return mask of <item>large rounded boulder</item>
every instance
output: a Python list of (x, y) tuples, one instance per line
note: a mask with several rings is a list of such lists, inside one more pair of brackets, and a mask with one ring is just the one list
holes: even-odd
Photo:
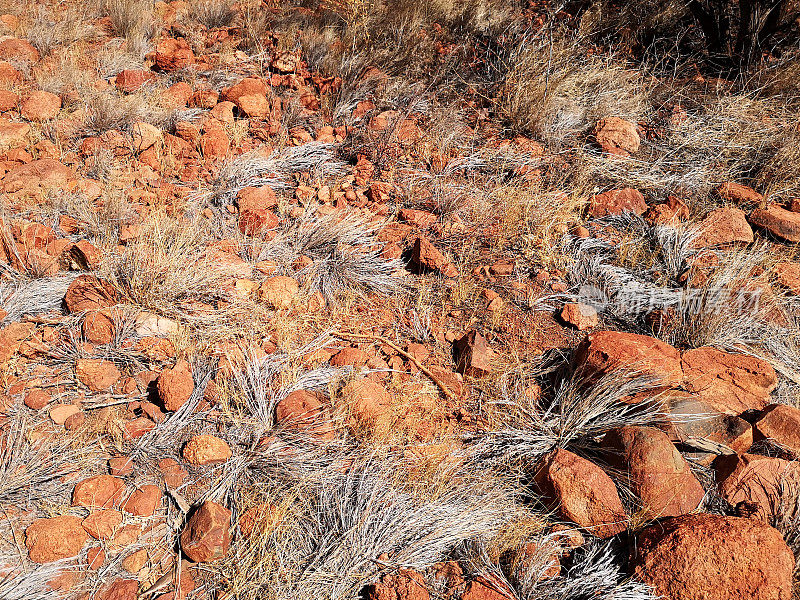
[(634, 576), (639, 580), (653, 587), (655, 594), (667, 600), (790, 600), (792, 596), (792, 574), (795, 562), (793, 554), (777, 530), (760, 520), (704, 514), (694, 514), (665, 519), (646, 528), (639, 533), (632, 550), (631, 563)]

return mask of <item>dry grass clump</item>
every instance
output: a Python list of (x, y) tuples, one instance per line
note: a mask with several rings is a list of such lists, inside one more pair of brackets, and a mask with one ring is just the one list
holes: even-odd
[(291, 184), (290, 175), (303, 172), (308, 173), (312, 179), (323, 179), (343, 174), (347, 165), (336, 156), (334, 145), (314, 142), (282, 149), (277, 149), (265, 157), (253, 151), (236, 157), (223, 164), (214, 183), (211, 198), (216, 204), (231, 204), (239, 191), (245, 187), (268, 187), (279, 190), (288, 188)]
[(288, 270), (296, 259), (301, 256), (310, 257), (313, 262), (296, 274), (310, 291), (320, 291), (329, 302), (333, 302), (347, 294), (365, 294), (376, 293), (389, 296), (398, 292), (403, 288), (403, 281), (399, 275), (403, 265), (399, 260), (382, 258), (381, 253), (382, 245), (374, 237), (379, 226), (355, 215), (332, 215), (323, 217), (300, 221), (265, 245), (258, 257), (259, 261), (269, 259), (277, 262)]
[(58, 48), (70, 46), (76, 42), (94, 37), (97, 33), (95, 25), (91, 21), (91, 16), (85, 8), (77, 9), (73, 7), (63, 10), (56, 16), (45, 5), (37, 5), (25, 35), (29, 42), (45, 57)]
[(631, 327), (639, 327), (646, 312), (657, 308), (677, 304), (681, 297), (679, 278), (688, 271), (690, 258), (696, 253), (691, 247), (698, 233), (694, 228), (675, 228), (667, 226), (650, 226), (640, 217), (628, 214), (594, 221), (593, 226), (604, 227), (611, 226), (620, 234), (616, 243), (591, 237), (585, 239), (565, 238), (564, 256), (569, 293), (582, 301), (594, 304), (607, 316)]
[[(274, 503), (272, 525), (255, 534), (237, 539), (228, 558), (219, 568), (230, 593), (241, 598), (289, 599), (304, 595), (317, 598), (343, 599), (355, 597), (366, 584), (374, 581), (383, 566), (404, 566), (421, 570), (443, 559), (460, 544), (472, 539), (490, 537), (514, 511), (513, 499), (499, 485), (485, 477), (482, 481), (462, 469), (442, 466), (424, 492), (411, 490), (403, 481), (408, 475), (408, 465), (396, 458), (348, 453), (337, 456), (334, 462), (302, 481), (290, 481), (294, 501)], [(253, 490), (263, 490), (261, 498), (276, 497), (270, 482), (260, 482)]]
[[(61, 591), (52, 589), (48, 584), (56, 579), (67, 570), (74, 567), (74, 562), (66, 559), (41, 565), (36, 565), (29, 568), (20, 565), (18, 568), (14, 568), (0, 576), (0, 596), (5, 600), (60, 600), (64, 597)], [(18, 554), (10, 555), (8, 560), (2, 561), (5, 566), (13, 565), (19, 560)]]
[(33, 72), (36, 82), (41, 89), (59, 95), (66, 95), (71, 92), (85, 93), (90, 87), (91, 73), (80, 64), (78, 51), (67, 51), (60, 54), (52, 60), (37, 67)]
[(154, 215), (142, 224), (142, 232), (135, 242), (128, 244), (120, 254), (113, 258), (107, 274), (115, 285), (123, 292), (130, 302), (148, 310), (167, 317), (190, 321), (199, 319), (203, 311), (199, 302), (208, 308), (219, 299), (225, 278), (231, 275), (223, 265), (210, 259), (207, 254), (202, 230), (198, 226), (179, 222), (162, 215)]
[(110, 18), (114, 32), (117, 36), (126, 38), (133, 45), (138, 46), (150, 40), (155, 34), (156, 27), (152, 0), (102, 0), (101, 9)]
[(585, 152), (583, 166), (590, 176), (610, 185), (634, 187), (661, 198), (676, 192), (689, 193), (690, 208), (701, 209), (709, 202), (710, 191), (720, 183), (733, 180), (747, 182), (772, 199), (788, 198), (800, 191), (800, 177), (798, 148), (800, 139), (793, 110), (785, 101), (761, 98), (755, 92), (727, 93), (723, 90), (712, 91), (668, 86), (662, 102), (667, 106), (681, 106), (685, 111), (682, 116), (669, 118), (661, 123), (659, 133), (654, 139), (648, 141), (635, 156), (612, 160), (593, 152)]
[(230, 0), (194, 0), (189, 7), (189, 17), (209, 29), (229, 26), (237, 16), (237, 12)]
[[(798, 305), (797, 300), (770, 289), (769, 278), (775, 256), (766, 244), (737, 249), (717, 250), (719, 266), (710, 271), (705, 280), (695, 286), (686, 283), (693, 257), (698, 253), (691, 247), (699, 231), (692, 227), (649, 226), (639, 217), (627, 215), (602, 219), (591, 225), (612, 225), (619, 234), (617, 243), (591, 238), (580, 240), (567, 238), (566, 280), (571, 289), (562, 297), (591, 304), (606, 317), (626, 329), (657, 337), (672, 345), (682, 348), (713, 346), (729, 351), (750, 353), (767, 361), (781, 374), (781, 387), (776, 396), (789, 403), (794, 403), (800, 383), (800, 340), (797, 321)], [(654, 311), (661, 311), (663, 316), (655, 328), (645, 317)], [(551, 302), (543, 302), (542, 307), (552, 308)]]
[(514, 49), (506, 60), (507, 68), (498, 103), (499, 110), (517, 130), (533, 134), (547, 143), (559, 146), (574, 142), (588, 131), (599, 119), (610, 116), (617, 116), (636, 122), (648, 112), (648, 84), (642, 74), (612, 55), (588, 53), (586, 41), (567, 32), (557, 31), (553, 35), (539, 34), (526, 37)]
[(3, 442), (0, 446), (0, 501), (5, 505), (34, 508), (46, 503), (58, 503), (65, 500), (72, 487), (69, 478), (91, 464), (91, 448), (78, 448), (73, 440), (49, 435), (39, 436), (32, 429), (31, 423), (21, 409), (13, 415), (10, 423), (4, 431)]
[[(98, 135), (111, 129), (128, 132), (133, 124), (137, 122), (146, 122), (164, 130), (169, 130), (177, 120), (192, 120), (198, 113), (200, 109), (175, 109), (163, 107), (157, 90), (144, 90), (140, 93), (124, 95), (113, 91), (92, 93), (87, 95), (84, 101), (86, 114), (84, 125), (84, 134)], [(114, 68), (121, 66), (117, 64)]]
[(659, 382), (635, 372), (614, 372), (590, 381), (582, 371), (578, 370), (560, 378), (553, 387), (552, 393), (540, 399), (530, 397), (524, 393), (514, 393), (493, 403), (493, 410), (501, 411), (501, 427), (477, 436), (471, 450), (477, 463), (499, 467), (508, 466), (530, 467), (545, 454), (558, 448), (577, 448), (588, 445), (611, 429), (625, 426), (654, 424), (664, 420), (658, 393), (653, 395), (647, 401), (634, 405), (624, 402), (624, 397), (652, 391), (658, 388)]
[[(479, 79), (484, 76), (465, 67), (465, 61), (460, 60), (476, 48), (471, 44), (483, 45), (487, 38), (518, 27), (519, 15), (515, 3), (507, 0), (470, 0), (455, 2), (451, 0), (397, 1), (332, 0), (321, 4), (320, 9), (312, 14), (289, 10), (275, 17), (272, 27), (292, 45), (298, 37), (311, 68), (326, 74), (340, 76), (344, 82), (342, 94), (351, 90), (369, 67), (374, 67), (391, 77), (400, 77), (411, 83), (422, 80), (444, 82), (461, 88), (466, 79)], [(437, 51), (436, 39), (456, 47), (450, 55), (443, 56)], [(419, 35), (419, 31), (426, 31), (428, 35)]]
[(0, 284), (0, 305), (7, 313), (6, 317), (0, 322), (5, 324), (18, 321), (25, 315), (40, 315), (61, 311), (62, 302), (67, 289), (70, 284), (79, 274), (75, 273), (66, 275), (31, 279), (21, 277), (12, 282)]
[(153, 118), (152, 107), (143, 96), (137, 94), (123, 95), (111, 92), (93, 94), (86, 99), (86, 132), (97, 135), (112, 129), (127, 131), (135, 122), (144, 121), (150, 122)]

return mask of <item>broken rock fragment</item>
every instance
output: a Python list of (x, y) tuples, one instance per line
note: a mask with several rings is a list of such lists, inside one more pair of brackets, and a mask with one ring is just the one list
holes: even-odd
[(231, 541), (230, 529), (231, 523), (231, 512), (223, 506), (212, 501), (205, 501), (189, 518), (185, 528), (180, 537), (181, 549), (188, 558), (195, 562), (209, 562), (223, 558), (227, 552)]
[(492, 370), (491, 362), (494, 354), (487, 341), (478, 331), (472, 330), (455, 342), (454, 347), (456, 357), (457, 371), (463, 375), (475, 377), (482, 377), (488, 375)]

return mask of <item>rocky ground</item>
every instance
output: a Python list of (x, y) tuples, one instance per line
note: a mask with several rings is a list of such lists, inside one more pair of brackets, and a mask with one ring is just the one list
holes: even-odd
[(800, 96), (798, 54), (785, 46), (732, 73), (715, 70), (698, 54), (656, 56), (619, 23), (612, 38), (598, 33), (618, 13), (540, 3), (329, 0), (325, 2), (109, 0), (95, 4), (66, 2), (0, 6), (0, 509), (0, 599), (157, 599), (580, 600), (789, 600), (797, 596), (800, 543)]

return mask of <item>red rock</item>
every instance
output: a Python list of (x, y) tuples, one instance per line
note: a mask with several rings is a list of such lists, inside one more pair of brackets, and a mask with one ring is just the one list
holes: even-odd
[(139, 596), (138, 592), (139, 584), (137, 580), (131, 579), (117, 579), (104, 587), (94, 596), (93, 600), (137, 600)]
[[(745, 420), (733, 415), (729, 415), (719, 412), (711, 405), (695, 397), (687, 395), (669, 399), (668, 408), (670, 419), (670, 433), (677, 441), (686, 442), (695, 439), (707, 440), (721, 444), (740, 454), (748, 451), (753, 443), (753, 433), (752, 426)], [(715, 456), (714, 454), (696, 460), (702, 464), (708, 465)]]
[(499, 581), (493, 581), (482, 576), (480, 576), (468, 583), (461, 600), (514, 600), (518, 597), (512, 591), (507, 589), (505, 585)]
[(61, 107), (61, 98), (54, 94), (42, 90), (38, 90), (31, 93), (21, 104), (20, 111), (22, 117), (30, 121), (43, 121), (50, 120), (56, 117), (60, 111)]
[(161, 39), (157, 45), (154, 60), (156, 67), (162, 71), (169, 72), (184, 68), (194, 63), (194, 55), (188, 43), (183, 39), (174, 39), (165, 37)]
[(163, 134), (161, 130), (153, 125), (144, 121), (139, 121), (132, 124), (131, 129), (131, 135), (132, 147), (135, 152), (141, 153), (158, 145), (163, 141)]
[[(543, 581), (558, 576), (561, 571), (561, 561), (562, 555), (565, 551), (561, 546), (549, 541), (535, 541), (527, 542), (518, 547), (504, 553), (500, 558), (500, 564), (510, 581), (524, 581), (529, 573), (536, 573), (536, 581)], [(583, 537), (578, 530), (573, 530), (577, 538), (584, 542)]]
[(575, 365), (585, 369), (588, 374), (607, 374), (619, 370), (632, 370), (655, 379), (667, 388), (680, 385), (684, 379), (679, 351), (671, 346), (652, 337), (636, 334), (611, 331), (598, 331), (588, 335), (581, 343), (575, 353)]
[(626, 529), (627, 517), (613, 481), (600, 467), (566, 450), (559, 449), (545, 458), (534, 478), (536, 483), (553, 507), (563, 519), (573, 522), (598, 537), (605, 538), (615, 535)]
[(177, 411), (189, 400), (195, 388), (191, 369), (187, 361), (183, 360), (179, 360), (172, 369), (164, 369), (157, 379), (157, 388), (159, 396), (167, 411)]
[(206, 109), (212, 109), (217, 103), (219, 99), (219, 93), (214, 90), (201, 90), (194, 93), (189, 100), (189, 106)]
[(765, 229), (776, 237), (787, 241), (796, 242), (800, 241), (800, 213), (788, 211), (781, 207), (773, 204), (766, 209), (756, 209), (750, 214), (749, 221), (754, 226)]
[(777, 385), (777, 377), (775, 371), (767, 362), (751, 356), (728, 353), (707, 346), (684, 352), (681, 358), (685, 380), (684, 387), (720, 412), (737, 415), (751, 409), (763, 410), (769, 403), (769, 395)]
[(0, 365), (4, 364), (17, 353), (22, 343), (33, 335), (36, 326), (30, 323), (16, 322), (8, 325), (0, 329)]
[(53, 422), (58, 425), (65, 425), (67, 420), (77, 414), (82, 414), (79, 406), (71, 404), (59, 404), (57, 403), (50, 408), (49, 415)]
[(3, 180), (3, 188), (6, 193), (25, 193), (34, 195), (52, 190), (69, 189), (69, 183), (75, 179), (75, 175), (72, 170), (54, 159), (42, 158), (12, 169)]
[(184, 447), (182, 453), (184, 459), (190, 464), (197, 466), (215, 464), (227, 461), (233, 455), (230, 446), (223, 440), (215, 436), (209, 435), (198, 435), (191, 438)]
[(92, 391), (100, 391), (108, 389), (121, 378), (121, 373), (112, 362), (99, 359), (79, 359), (76, 364), (76, 378), (85, 385)]
[(400, 569), (395, 573), (389, 573), (382, 576), (380, 582), (368, 586), (365, 595), (367, 600), (429, 600), (430, 596), (425, 583), (424, 577), (418, 572), (408, 569)]
[(108, 459), (110, 474), (114, 476), (126, 476), (132, 474), (133, 470), (133, 462), (131, 458), (126, 456), (121, 456)]
[(17, 107), (19, 100), (18, 95), (8, 90), (0, 90), (0, 112), (7, 112), (13, 110)]
[(237, 195), (237, 202), (240, 212), (248, 210), (272, 210), (278, 206), (278, 200), (276, 194), (271, 188), (266, 186), (262, 187), (246, 187), (240, 190)]
[(796, 462), (753, 454), (721, 456), (714, 461), (714, 467), (717, 473), (718, 489), (721, 497), (737, 509), (743, 509), (748, 514), (755, 513), (768, 523), (776, 516), (775, 512), (781, 503), (780, 498), (786, 494), (785, 490), (792, 490), (795, 494), (800, 487), (800, 468)]
[(619, 428), (610, 432), (603, 438), (603, 446), (612, 452), (610, 459), (613, 465), (619, 467), (629, 488), (640, 501), (644, 513), (648, 519), (686, 514), (698, 508), (705, 496), (705, 491), (693, 474), (688, 464), (663, 431), (652, 427), (632, 427)]
[(105, 562), (105, 551), (99, 546), (88, 548), (87, 555), (87, 564), (89, 570), (95, 571), (101, 568)]
[(140, 438), (155, 428), (155, 423), (145, 416), (141, 416), (125, 421), (123, 428), (123, 438), (128, 441)]
[(412, 260), (421, 270), (430, 270), (451, 278), (458, 276), (458, 271), (454, 265), (428, 240), (421, 237), (417, 237), (414, 243), (412, 254)]
[(102, 262), (103, 254), (101, 250), (86, 240), (81, 240), (70, 246), (70, 257), (78, 266), (81, 270), (95, 270), (99, 268)]
[(216, 158), (224, 158), (230, 152), (231, 144), (231, 140), (225, 131), (219, 127), (205, 132), (200, 139), (200, 146), (204, 157), (213, 159)]
[(266, 279), (259, 290), (260, 297), (270, 306), (275, 309), (288, 309), (293, 307), (299, 300), (299, 282), (291, 277), (283, 276), (274, 276)]
[(794, 262), (780, 262), (775, 267), (775, 276), (778, 283), (784, 288), (788, 290), (791, 295), (800, 296), (800, 263)]
[(83, 527), (89, 535), (96, 539), (103, 540), (107, 540), (112, 539), (119, 527), (121, 526), (123, 518), (121, 513), (116, 510), (110, 509), (108, 510), (101, 510), (90, 513), (82, 522)]
[(231, 512), (224, 507), (212, 501), (206, 501), (189, 517), (186, 526), (180, 537), (181, 548), (186, 556), (194, 562), (209, 562), (223, 558), (227, 552), (230, 544), (230, 538)]
[(394, 415), (392, 407), (392, 396), (384, 387), (369, 378), (351, 380), (342, 390), (342, 395), (346, 400), (351, 416), (350, 424), (353, 429), (366, 431), (379, 437), (388, 435), (394, 421)]
[(176, 461), (170, 458), (166, 458), (159, 461), (158, 466), (163, 476), (164, 481), (168, 488), (173, 489), (180, 486), (188, 475), (187, 471)]
[(0, 123), (0, 148), (12, 148), (23, 147), (27, 145), (31, 128), (29, 124), (25, 123), (13, 123), (2, 120)]
[(235, 117), (232, 110), (237, 107), (233, 102), (225, 101), (220, 101), (209, 113), (210, 115), (222, 123), (231, 124), (235, 123)]
[(791, 406), (779, 404), (771, 404), (766, 408), (762, 417), (754, 425), (756, 440), (770, 440), (791, 454), (796, 458), (800, 458), (800, 410)]
[(636, 124), (624, 119), (617, 117), (609, 117), (599, 121), (596, 125), (594, 131), (595, 140), (602, 150), (610, 154), (627, 156), (638, 151), (640, 144), (640, 137), (637, 130)]
[(187, 83), (183, 81), (178, 81), (162, 92), (162, 101), (164, 101), (169, 108), (185, 108), (187, 105), (189, 100), (193, 93), (191, 86)]
[(109, 283), (87, 274), (77, 277), (68, 288), (64, 300), (67, 310), (71, 313), (77, 313), (94, 309), (110, 307), (117, 303), (117, 294), (115, 288)]
[(422, 210), (405, 208), (401, 208), (398, 212), (398, 220), (408, 223), (421, 229), (427, 229), (435, 225), (438, 221), (438, 217), (434, 214), (430, 212)]
[(131, 69), (122, 70), (116, 77), (115, 82), (117, 89), (125, 93), (133, 93), (138, 91), (147, 83), (155, 80), (155, 76), (151, 71)]
[(406, 346), (406, 352), (419, 362), (423, 363), (431, 356), (431, 352), (425, 345), (413, 342), (409, 342)]
[(143, 517), (149, 517), (153, 515), (160, 504), (163, 496), (160, 488), (154, 485), (143, 485), (142, 487), (134, 491), (126, 501), (122, 504), (122, 510), (133, 515)]
[(599, 324), (599, 317), (596, 309), (592, 306), (580, 303), (566, 303), (563, 307), (559, 316), (564, 322), (576, 328), (581, 331), (595, 327)]
[(666, 519), (639, 532), (636, 542), (631, 545), (633, 574), (636, 579), (653, 587), (656, 595), (668, 600), (789, 600), (792, 596), (792, 572), (794, 568), (794, 556), (781, 537), (780, 533), (765, 523), (750, 519), (703, 514), (699, 515), (687, 515)]
[(256, 78), (245, 78), (235, 85), (223, 91), (222, 96), (223, 100), (232, 102), (247, 116), (253, 118), (262, 118), (267, 117), (270, 113), (271, 108), (267, 95), (268, 90), (263, 80)]
[(746, 204), (760, 204), (763, 200), (763, 196), (748, 186), (734, 182), (729, 181), (721, 184), (715, 188), (714, 192), (720, 199), (737, 205)]
[(26, 40), (15, 38), (9, 38), (0, 42), (0, 58), (4, 60), (19, 60), (33, 63), (38, 62), (40, 57), (39, 53), (33, 45)]
[(744, 212), (739, 209), (730, 207), (722, 207), (711, 212), (699, 225), (700, 233), (693, 243), (693, 248), (701, 248), (733, 244), (748, 244), (753, 242), (754, 238), (752, 229), (748, 223)]
[(272, 212), (265, 209), (259, 209), (247, 208), (240, 211), (238, 223), (239, 231), (243, 234), (249, 236), (253, 236), (261, 234), (266, 231), (275, 229), (279, 224), (279, 218)]
[(49, 393), (43, 389), (35, 388), (28, 392), (25, 397), (24, 404), (29, 408), (33, 410), (41, 410), (50, 403), (51, 397)]
[(81, 506), (89, 508), (112, 508), (118, 505), (121, 500), (125, 485), (124, 481), (119, 478), (104, 474), (91, 477), (83, 480), (77, 483), (73, 491), (72, 500), (72, 506)]
[(323, 439), (333, 439), (335, 433), (329, 412), (323, 401), (324, 397), (317, 393), (309, 390), (297, 390), (292, 392), (278, 403), (276, 407), (276, 422), (282, 426), (300, 430)]
[(363, 350), (353, 347), (345, 347), (330, 358), (330, 362), (331, 366), (339, 367), (346, 366), (355, 366), (360, 367), (367, 364), (369, 357)]
[(100, 344), (108, 344), (115, 339), (116, 328), (113, 321), (105, 311), (93, 310), (86, 313), (81, 327), (85, 339), (91, 343)]
[(266, 503), (260, 503), (249, 508), (242, 513), (237, 520), (237, 524), (241, 533), (245, 538), (249, 538), (255, 533), (263, 532), (267, 528), (275, 521), (276, 506)]
[(487, 341), (478, 331), (471, 330), (454, 343), (454, 347), (457, 359), (456, 361), (457, 371), (463, 375), (467, 375), (473, 377), (482, 377), (488, 375), (492, 370), (491, 364), (494, 354)]
[(88, 538), (87, 534), (81, 525), (81, 518), (70, 515), (65, 515), (60, 517), (37, 519), (26, 529), (26, 543), (31, 561), (39, 563), (46, 563), (75, 556), (79, 554)]
[(624, 188), (604, 192), (591, 197), (589, 200), (589, 214), (593, 217), (597, 218), (612, 215), (618, 215), (627, 212), (633, 213), (639, 215), (643, 214), (648, 208), (643, 195), (638, 190), (631, 188)]

